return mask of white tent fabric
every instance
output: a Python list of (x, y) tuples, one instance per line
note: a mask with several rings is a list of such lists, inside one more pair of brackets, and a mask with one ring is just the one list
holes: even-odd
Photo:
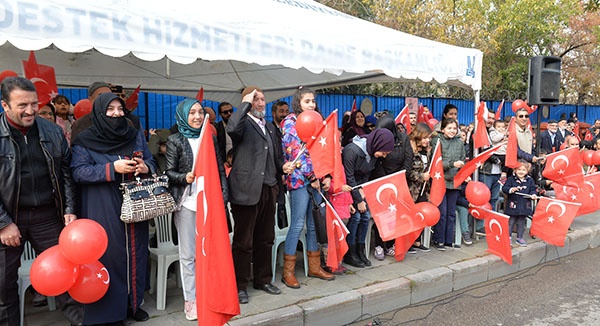
[(149, 91), (194, 96), (200, 87), (204, 88), (206, 99), (239, 103), (241, 89), (249, 85), (261, 87), (269, 101), (291, 94), (298, 85), (315, 88), (362, 83), (407, 80), (435, 81), (470, 88), (477, 92), (481, 87), (482, 52), (476, 49), (457, 47), (413, 36), (350, 16), (310, 0), (229, 0), (207, 1), (179, 0), (162, 1), (156, 0), (44, 0), (0, 0), (0, 70), (22, 71), (21, 60), (27, 60), (29, 50), (35, 50), (38, 63), (54, 67), (59, 87), (86, 87), (93, 81), (102, 80), (132, 88), (142, 83), (142, 91)]

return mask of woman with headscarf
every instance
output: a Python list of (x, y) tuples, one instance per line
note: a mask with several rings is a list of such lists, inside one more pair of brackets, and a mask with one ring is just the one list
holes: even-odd
[(126, 224), (119, 219), (122, 203), (122, 195), (119, 184), (135, 177), (155, 173), (156, 167), (150, 151), (142, 133), (130, 125), (125, 117), (125, 102), (115, 94), (105, 93), (95, 99), (91, 114), (92, 126), (78, 134), (72, 141), (72, 160), (71, 164), (73, 179), (80, 185), (81, 195), (81, 216), (89, 218), (101, 224), (108, 234), (108, 248), (100, 260), (109, 272), (110, 282), (108, 290), (104, 297), (94, 303), (84, 305), (84, 324), (124, 325), (125, 319), (129, 316), (138, 321), (143, 321), (149, 318), (148, 314), (139, 307), (143, 302), (147, 278), (148, 248), (148, 221)]
[[(405, 170), (408, 175), (413, 163), (413, 151), (408, 137), (406, 134), (399, 132), (393, 118), (387, 115), (376, 120), (375, 129), (386, 129), (392, 132), (394, 136), (394, 149), (386, 157), (381, 159), (381, 164), (376, 167), (371, 176), (372, 180), (400, 171)], [(394, 240), (390, 240), (385, 242), (381, 239), (377, 228), (375, 228), (375, 242), (374, 257), (379, 260), (383, 260), (385, 255), (391, 256), (395, 256)]]
[[(352, 138), (352, 142), (343, 148), (342, 153), (342, 160), (346, 176), (346, 182), (350, 187), (354, 188), (368, 181), (380, 158), (385, 158), (394, 148), (394, 136), (388, 129), (378, 129), (367, 135)], [(371, 216), (366, 203), (365, 196), (361, 188), (356, 188), (351, 191), (355, 212), (351, 216), (347, 225), (349, 232), (346, 238), (348, 243), (349, 249), (343, 260), (347, 264), (360, 268), (367, 266), (371, 266), (371, 262), (367, 259), (365, 251), (365, 246), (369, 222)]]
[(348, 129), (345, 129), (342, 135), (342, 147), (346, 146), (347, 144), (351, 143), (353, 138), (358, 135), (359, 136), (368, 134), (371, 131), (366, 128), (366, 119), (364, 114), (360, 111), (353, 111), (350, 117)]
[[(166, 168), (166, 174), (169, 178), (171, 192), (180, 209), (174, 213), (174, 222), (177, 229), (180, 269), (183, 282), (184, 306), (184, 312), (187, 320), (197, 320), (195, 269), (196, 253), (195, 237), (196, 223), (196, 199), (198, 195), (193, 169), (194, 163), (198, 158), (198, 153), (201, 128), (206, 117), (204, 109), (199, 101), (187, 98), (178, 104), (176, 110), (176, 120), (178, 132), (167, 137)], [(224, 199), (227, 203), (228, 191), (223, 164), (216, 139), (213, 135), (216, 157), (201, 158), (217, 160)]]

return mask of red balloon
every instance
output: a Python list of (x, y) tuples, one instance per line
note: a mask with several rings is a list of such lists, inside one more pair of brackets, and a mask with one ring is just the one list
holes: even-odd
[(78, 276), (73, 286), (68, 291), (72, 298), (80, 303), (87, 304), (95, 302), (101, 299), (106, 293), (109, 287), (110, 279), (109, 273), (103, 264), (96, 260), (95, 262), (78, 266), (79, 271)]
[(580, 153), (582, 160), (583, 161), (585, 165), (589, 166), (593, 165), (593, 155), (595, 151), (591, 150), (585, 150)]
[(600, 151), (596, 150), (597, 151), (593, 151), (592, 161), (593, 165), (600, 165)]
[(319, 129), (323, 124), (323, 119), (321, 115), (317, 112), (313, 110), (304, 110), (301, 114), (297, 116), (296, 123), (296, 130), (299, 137), (303, 142), (308, 142), (315, 136)]
[(422, 213), (422, 218), (424, 222), (427, 226), (432, 226), (436, 224), (439, 220), (440, 216), (440, 212), (438, 207), (429, 202), (421, 202), (416, 204), (415, 205), (414, 210), (415, 214)]
[(78, 270), (77, 266), (66, 259), (61, 253), (58, 244), (41, 253), (34, 261), (31, 267), (30, 276), (31, 283), (37, 292), (47, 296), (56, 296), (66, 292), (73, 286), (77, 278)]
[(517, 110), (525, 107), (525, 102), (523, 100), (519, 99), (518, 99), (512, 102), (512, 109), (515, 114)]
[(82, 99), (75, 104), (74, 109), (74, 115), (76, 119), (78, 119), (84, 116), (92, 111), (92, 104), (89, 99)]
[(59, 239), (59, 247), (64, 257), (74, 264), (87, 264), (98, 260), (103, 255), (106, 250), (108, 242), (108, 237), (106, 232), (102, 226), (96, 221), (89, 219), (77, 219), (65, 227), (61, 232)]
[(0, 73), (0, 84), (5, 78), (10, 77), (17, 77), (18, 75), (17, 73), (11, 70), (5, 70)]
[(467, 200), (472, 204), (476, 206), (483, 206), (487, 202), (489, 202), (491, 195), (490, 189), (482, 182), (478, 181), (472, 181), (467, 184), (465, 192)]

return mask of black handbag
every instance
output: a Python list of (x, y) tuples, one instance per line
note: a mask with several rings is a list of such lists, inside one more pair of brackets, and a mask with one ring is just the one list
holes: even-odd
[(308, 189), (311, 199), (313, 205), (311, 210), (314, 223), (317, 241), (320, 244), (328, 244), (327, 232), (326, 219), (325, 206), (325, 202), (317, 202), (314, 193), (311, 189)]
[(120, 187), (123, 197), (123, 201), (120, 218), (124, 223), (134, 223), (148, 220), (171, 213), (175, 210), (175, 203), (174, 199), (168, 190), (168, 177), (165, 175), (158, 176), (154, 175), (150, 178), (146, 178), (142, 179), (138, 177), (134, 180), (121, 183)]

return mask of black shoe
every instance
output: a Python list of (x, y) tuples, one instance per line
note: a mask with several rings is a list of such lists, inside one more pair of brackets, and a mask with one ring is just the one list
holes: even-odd
[(276, 295), (277, 295), (281, 294), (281, 290), (272, 284), (268, 283), (266, 284), (258, 285), (254, 285), (254, 288), (258, 290), (262, 290), (269, 294)]
[(246, 304), (249, 302), (249, 298), (248, 294), (246, 290), (239, 290), (238, 293), (238, 299), (240, 304)]
[(416, 249), (423, 252), (430, 252), (430, 249), (426, 247), (422, 244), (421, 244), (418, 246), (413, 245), (412, 248)]
[(412, 246), (408, 249), (407, 253), (411, 254), (415, 254), (417, 253), (416, 249)]
[(445, 251), (446, 249), (443, 243), (434, 242), (433, 247), (438, 250), (441, 251)]
[(365, 244), (357, 244), (356, 249), (356, 253), (360, 261), (366, 266), (371, 266), (372, 264), (370, 260), (366, 257)]
[(365, 264), (360, 260), (356, 253), (356, 246), (354, 245), (355, 246), (350, 246), (348, 250), (343, 259), (344, 263), (354, 267), (360, 268), (364, 268)]
[(134, 319), (136, 321), (141, 322), (149, 320), (149, 314), (145, 311), (140, 308), (137, 309), (135, 313), (132, 312), (134, 311), (130, 308), (128, 308), (127, 317), (130, 318)]

